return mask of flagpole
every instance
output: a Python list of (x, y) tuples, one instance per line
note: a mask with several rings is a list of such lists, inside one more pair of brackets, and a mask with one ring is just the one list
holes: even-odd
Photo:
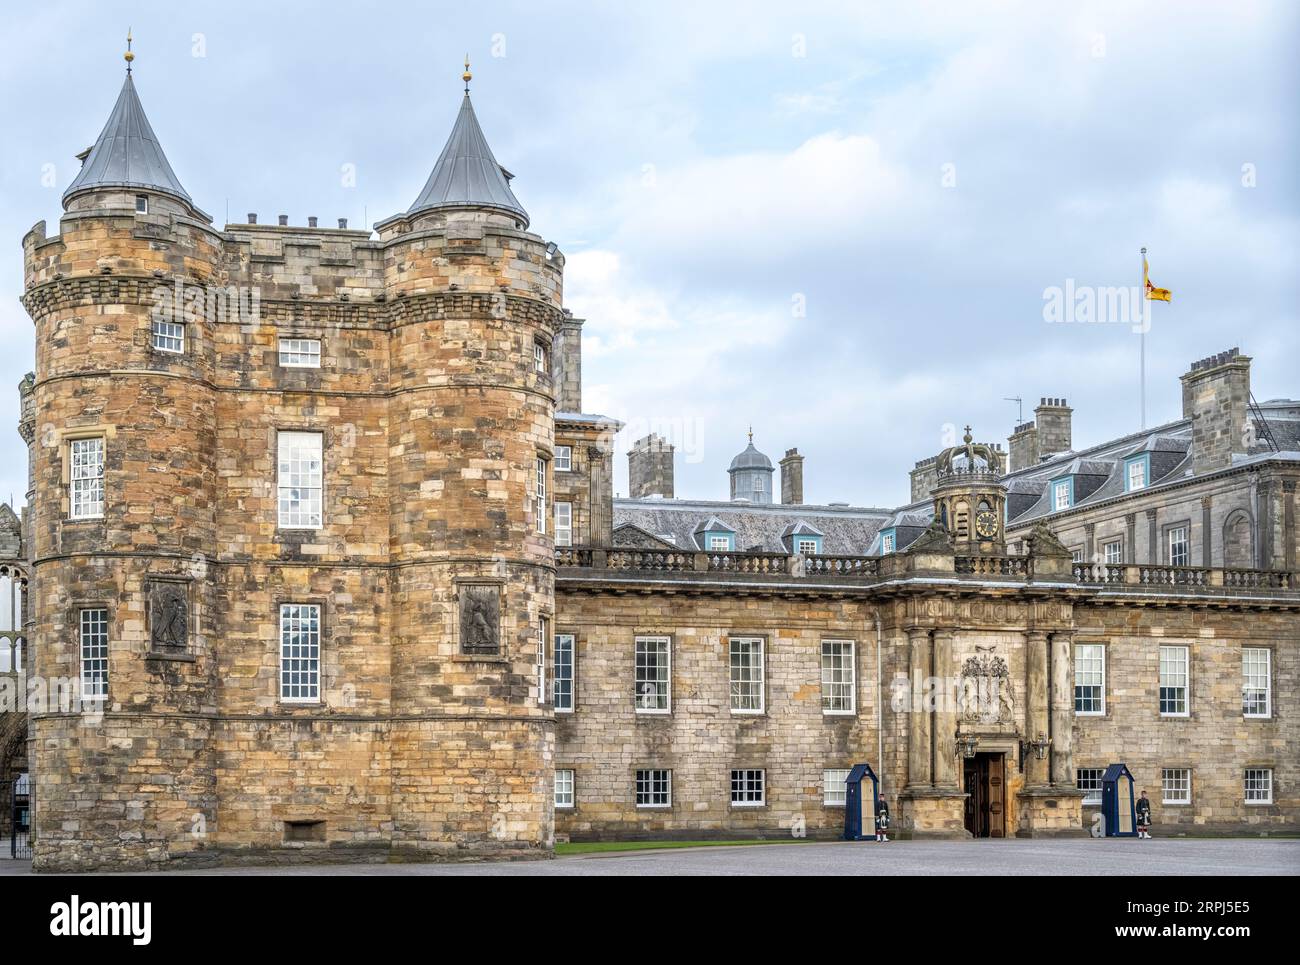
[(1146, 419), (1145, 364), (1145, 338), (1150, 319), (1149, 313), (1150, 309), (1146, 289), (1146, 256), (1147, 250), (1144, 246), (1141, 251), (1143, 274), (1140, 296), (1143, 315), (1140, 330), (1140, 428), (1145, 431)]

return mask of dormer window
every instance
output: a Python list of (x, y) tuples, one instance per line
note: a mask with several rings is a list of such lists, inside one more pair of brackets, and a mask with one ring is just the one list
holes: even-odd
[(1070, 508), (1072, 504), (1072, 480), (1068, 479), (1057, 480), (1052, 482), (1052, 503), (1053, 511), (1058, 511)]
[(707, 538), (710, 551), (731, 551), (731, 537), (728, 535), (711, 535)]
[(1146, 454), (1142, 454), (1127, 461), (1125, 469), (1125, 490), (1129, 492), (1144, 489), (1148, 484), (1148, 458)]
[(881, 539), (881, 554), (893, 554), (896, 550), (896, 536), (895, 532), (891, 530), (882, 534)]
[(135, 210), (137, 214), (147, 214), (149, 210), (149, 200), (147, 195), (137, 195), (135, 198)]
[(802, 537), (795, 540), (795, 549), (797, 554), (804, 555), (817, 555), (819, 551), (819, 543), (816, 538), (808, 537)]

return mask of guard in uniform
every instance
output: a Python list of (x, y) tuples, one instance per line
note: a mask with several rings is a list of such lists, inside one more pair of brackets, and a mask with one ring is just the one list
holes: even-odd
[(879, 842), (888, 842), (887, 832), (889, 827), (889, 810), (886, 801), (882, 798), (878, 798), (876, 804), (875, 812), (876, 834), (876, 840)]
[(1151, 824), (1151, 806), (1145, 788), (1136, 804), (1136, 815), (1139, 834), (1139, 838), (1151, 839), (1149, 831)]

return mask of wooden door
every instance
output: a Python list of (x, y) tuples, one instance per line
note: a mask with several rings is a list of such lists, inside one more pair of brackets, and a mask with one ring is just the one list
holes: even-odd
[(986, 783), (987, 818), (988, 836), (995, 838), (1005, 838), (1005, 754), (995, 754), (981, 755), (986, 757), (984, 778)]

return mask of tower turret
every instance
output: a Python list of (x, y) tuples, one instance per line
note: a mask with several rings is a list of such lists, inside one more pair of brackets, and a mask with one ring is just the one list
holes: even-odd
[(972, 441), (971, 427), (967, 426), (962, 445), (945, 449), (936, 459), (936, 483), (933, 493), (935, 517), (949, 534), (958, 553), (1005, 554), (1005, 517), (1006, 489), (1001, 478), (1005, 468), (1004, 455), (996, 446)]
[(744, 500), (753, 503), (770, 503), (772, 499), (772, 481), (774, 467), (769, 457), (756, 449), (753, 443), (753, 432), (750, 428), (747, 447), (733, 458), (728, 470), (730, 478), (730, 498), (734, 501)]

